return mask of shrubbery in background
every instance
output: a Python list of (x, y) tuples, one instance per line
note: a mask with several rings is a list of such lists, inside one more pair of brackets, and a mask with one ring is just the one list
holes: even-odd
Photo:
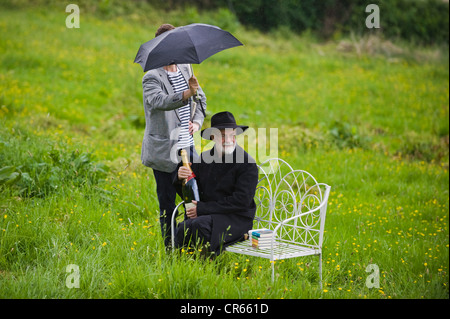
[(295, 32), (299, 33), (309, 30), (326, 39), (337, 33), (366, 33), (365, 19), (370, 14), (365, 12), (366, 6), (373, 3), (378, 5), (380, 9), (381, 31), (387, 38), (398, 38), (422, 44), (434, 44), (449, 43), (449, 6), (448, 1), (438, 0), (327, 0), (320, 1), (310, 0), (285, 0), (281, 1), (267, 0), (195, 0), (191, 1), (179, 0), (160, 1), (156, 0), (147, 0), (152, 6), (168, 9), (176, 7), (185, 7), (195, 5), (199, 10), (206, 9), (227, 8), (234, 13), (241, 24), (265, 31), (271, 31), (282, 27), (286, 27)]
[[(131, 16), (135, 19), (154, 20), (158, 18), (157, 11), (161, 10), (178, 13), (181, 9), (183, 15), (177, 15), (177, 26), (197, 22), (214, 24), (233, 33), (241, 25), (266, 32), (280, 30), (287, 30), (297, 33), (308, 31), (325, 40), (336, 36), (354, 34), (361, 35), (370, 32), (381, 34), (387, 38), (410, 41), (422, 45), (449, 44), (449, 4), (447, 0), (304, 0), (169, 0), (135, 0), (131, 1), (109, 0), (81, 0), (77, 1), (82, 11), (96, 14), (109, 18), (117, 16)], [(0, 6), (7, 8), (22, 8), (26, 6), (34, 6), (38, 7), (52, 5), (60, 7), (64, 9), (67, 4), (56, 0), (37, 0), (33, 1), (25, 0), (0, 0)], [(370, 4), (377, 4), (380, 9), (380, 29), (367, 29), (365, 22), (366, 18), (370, 13), (365, 12), (366, 6)]]

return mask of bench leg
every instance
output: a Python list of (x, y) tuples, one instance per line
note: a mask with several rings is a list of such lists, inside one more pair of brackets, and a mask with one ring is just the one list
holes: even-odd
[(322, 290), (322, 254), (319, 254), (319, 279), (320, 277), (319, 283)]
[(275, 262), (273, 261), (271, 261), (272, 273), (272, 283), (274, 283), (274, 266)]
[(171, 225), (171, 238), (172, 252), (175, 252), (175, 235), (176, 221), (178, 208), (185, 202), (183, 201), (177, 205), (174, 210), (172, 214)]

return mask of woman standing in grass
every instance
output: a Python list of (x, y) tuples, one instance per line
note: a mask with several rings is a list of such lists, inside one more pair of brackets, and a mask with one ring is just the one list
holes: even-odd
[[(190, 155), (191, 160), (198, 157), (194, 146), (193, 133), (200, 129), (204, 120), (204, 115), (199, 108), (195, 108), (194, 95), (197, 93), (204, 109), (206, 109), (206, 98), (195, 76), (190, 76), (190, 65), (178, 65), (174, 64), (148, 71), (143, 78), (143, 95), (146, 124), (142, 147), (141, 160), (144, 165), (153, 169), (157, 190), (157, 195), (159, 203), (161, 229), (166, 247), (170, 244), (171, 224), (171, 216), (175, 206), (176, 190), (172, 183), (171, 177), (178, 164), (177, 151), (184, 148)], [(155, 37), (176, 28), (169, 24), (163, 24), (157, 30)]]

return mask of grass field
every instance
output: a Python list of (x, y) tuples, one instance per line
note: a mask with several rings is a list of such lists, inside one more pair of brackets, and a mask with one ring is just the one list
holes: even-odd
[[(189, 21), (180, 13), (150, 12), (145, 16), (133, 14), (111, 17), (81, 10), (80, 29), (65, 28), (65, 5), (47, 7), (2, 7), (0, 16), (0, 298), (379, 298), (449, 298), (449, 119), (449, 91), (448, 48), (416, 48), (407, 44), (395, 44), (379, 37), (341, 38), (321, 44), (311, 37), (277, 33), (265, 34), (237, 28), (232, 32), (246, 45), (220, 53), (193, 68), (208, 98), (207, 127), (212, 114), (225, 110), (233, 112), (238, 122), (256, 128), (278, 128), (278, 154), (295, 168), (307, 170), (319, 181), (332, 185), (324, 236), (324, 287), (318, 286), (317, 258), (302, 258), (276, 262), (276, 281), (271, 283), (270, 261), (226, 253), (212, 261), (196, 258), (197, 253), (176, 255), (166, 253), (160, 234), (158, 205), (152, 171), (140, 163), (140, 152), (145, 123), (142, 102), (142, 69), (133, 61), (140, 44), (151, 38), (159, 23), (168, 22), (178, 25), (193, 22), (209, 22), (204, 15), (196, 15), (197, 21)], [(66, 287), (67, 267), (74, 264), (80, 268), (80, 289)], [(376, 264), (380, 271), (380, 288), (368, 288), (366, 266)], [(197, 136), (198, 146), (205, 146)], [(253, 154), (260, 161), (262, 154)]]

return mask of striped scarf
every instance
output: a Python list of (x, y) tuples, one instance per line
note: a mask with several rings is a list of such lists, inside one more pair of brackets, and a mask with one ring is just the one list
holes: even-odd
[[(189, 132), (190, 108), (191, 108), (189, 100), (188, 103), (180, 108), (178, 113), (180, 117), (181, 123), (181, 128), (178, 139), (178, 149), (186, 148), (192, 145), (194, 145), (194, 141), (192, 136)], [(181, 72), (177, 67), (177, 72), (167, 72), (169, 80), (173, 87), (175, 93), (179, 93), (189, 89), (188, 85)]]

